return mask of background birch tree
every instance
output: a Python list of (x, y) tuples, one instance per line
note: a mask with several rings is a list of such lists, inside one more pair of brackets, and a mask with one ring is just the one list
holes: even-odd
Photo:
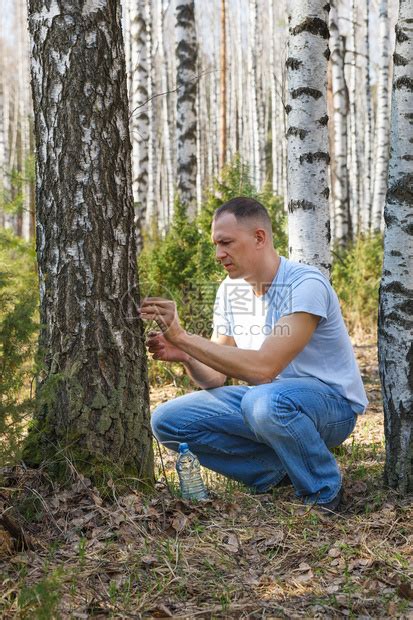
[(135, 237), (133, 233), (133, 210), (125, 64), (120, 18), (120, 2), (105, 0), (74, 0), (70, 5), (44, 0), (29, 0), (29, 23), (32, 42), (32, 84), (35, 119), (37, 161), (37, 251), (40, 286), (40, 308), (41, 318), (40, 353), (43, 363), (37, 387), (38, 401), (35, 426), (29, 435), (25, 455), (28, 462), (37, 462), (66, 448), (79, 469), (97, 478), (106, 466), (148, 482), (152, 479), (152, 454), (149, 424), (148, 387), (141, 323), (135, 320), (138, 299)]
[(176, 79), (177, 89), (177, 113), (176, 128), (177, 150), (177, 187), (179, 198), (186, 207), (188, 216), (192, 219), (196, 213), (196, 183), (197, 169), (196, 146), (197, 125), (196, 110), (197, 84), (198, 80), (196, 75), (197, 63), (197, 45), (195, 23), (195, 7), (194, 0), (178, 0), (176, 7), (176, 47), (177, 69)]
[(326, 100), (328, 45), (329, 32), (328, 25), (328, 14), (325, 3), (320, 0), (296, 0), (290, 4), (288, 57), (286, 61), (288, 84), (287, 124), (288, 152), (288, 212), (289, 250), (291, 259), (316, 265), (328, 276), (331, 268), (328, 172), (329, 156), (327, 126), (328, 121)]
[(394, 62), (391, 143), (391, 154), (388, 188), (384, 216), (385, 221), (383, 274), (380, 289), (380, 301), (378, 335), (379, 364), (382, 387), (385, 420), (386, 458), (385, 477), (388, 485), (403, 494), (413, 490), (413, 326), (413, 145), (413, 0), (400, 0), (399, 18), (396, 28), (396, 42)]

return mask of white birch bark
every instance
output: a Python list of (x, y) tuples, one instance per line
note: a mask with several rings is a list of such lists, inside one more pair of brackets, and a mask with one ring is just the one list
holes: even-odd
[(147, 0), (135, 0), (134, 12), (131, 14), (130, 27), (131, 55), (131, 70), (132, 74), (130, 95), (132, 150), (132, 168), (133, 190), (135, 210), (135, 223), (137, 235), (137, 247), (139, 252), (142, 247), (142, 224), (145, 219), (148, 188), (148, 152), (149, 134), (148, 97), (148, 88), (147, 25)]
[(18, 90), (19, 94), (18, 103), (20, 135), (19, 153), (20, 170), (22, 177), (21, 190), (22, 198), (21, 228), (19, 232), (24, 240), (30, 240), (31, 224), (31, 191), (30, 182), (28, 174), (28, 163), (30, 152), (30, 132), (29, 113), (30, 105), (29, 86), (30, 82), (29, 73), (28, 33), (27, 28), (27, 9), (25, 0), (18, 0), (16, 7), (17, 12), (18, 40)]
[(379, 34), (380, 56), (378, 71), (377, 98), (375, 159), (374, 178), (374, 188), (372, 206), (372, 232), (378, 232), (382, 229), (383, 221), (383, 213), (387, 187), (387, 176), (388, 170), (390, 138), (389, 140), (390, 118), (389, 77), (391, 63), (390, 50), (389, 24), (388, 7), (388, 0), (381, 0), (379, 12)]
[(348, 132), (350, 136), (348, 159), (350, 202), (350, 210), (353, 234), (357, 235), (360, 228), (360, 213), (359, 190), (360, 164), (357, 145), (358, 141), (359, 122), (356, 102), (357, 94), (357, 68), (356, 45), (356, 23), (357, 17), (355, 4), (355, 0), (351, 0), (350, 20), (351, 20), (348, 55), (350, 59), (349, 68), (349, 101)]
[(331, 0), (329, 17), (330, 25), (330, 52), (332, 84), (334, 143), (334, 176), (332, 180), (334, 207), (334, 240), (340, 246), (345, 245), (348, 240), (349, 230), (348, 170), (347, 165), (347, 123), (348, 97), (344, 74), (344, 47), (342, 38), (339, 31), (337, 7), (336, 0)]
[(153, 17), (151, 0), (146, 0), (146, 54), (148, 71), (147, 76), (147, 83), (148, 101), (147, 105), (148, 123), (148, 129), (149, 133), (148, 138), (148, 188), (145, 217), (146, 227), (152, 223), (155, 212), (155, 189), (156, 167), (155, 151), (156, 145), (156, 137), (154, 117), (153, 86), (153, 43), (152, 39), (153, 27)]
[(197, 168), (196, 145), (196, 105), (197, 83), (196, 75), (197, 59), (197, 45), (195, 25), (195, 11), (194, 0), (178, 0), (176, 7), (176, 47), (177, 69), (177, 101), (176, 124), (177, 162), (177, 187), (179, 196), (187, 210), (188, 217), (192, 219), (196, 214), (196, 182)]
[(259, 147), (258, 105), (257, 99), (256, 66), (257, 59), (256, 56), (256, 26), (257, 0), (249, 0), (248, 45), (248, 61), (247, 65), (248, 75), (248, 91), (249, 113), (249, 131), (252, 174), (255, 186), (258, 190), (261, 186), (260, 154)]
[(286, 63), (288, 80), (288, 127), (287, 131), (288, 169), (289, 250), (291, 259), (315, 265), (329, 277), (331, 266), (328, 173), (329, 154), (328, 149), (326, 87), (327, 89), (328, 27), (328, 13), (322, 0), (294, 0), (290, 5), (289, 26), (289, 49)]
[(384, 216), (385, 222), (383, 274), (381, 282), (378, 337), (379, 351), (379, 364), (382, 388), (385, 421), (386, 455), (385, 478), (388, 485), (403, 494), (413, 490), (413, 292), (413, 122), (413, 9), (412, 0), (400, 0), (399, 17), (396, 29), (396, 40), (392, 100), (391, 151), (388, 188)]
[(372, 193), (372, 139), (373, 135), (372, 128), (372, 113), (371, 90), (370, 67), (370, 40), (369, 33), (370, 11), (369, 0), (365, 0), (364, 23), (364, 39), (365, 61), (364, 72), (365, 82), (363, 91), (365, 120), (364, 121), (364, 166), (363, 177), (364, 189), (362, 214), (363, 232), (369, 233), (371, 225)]
[(166, 185), (167, 191), (163, 192), (161, 197), (162, 199), (161, 209), (158, 214), (161, 219), (160, 225), (165, 231), (168, 226), (171, 215), (172, 217), (174, 197), (174, 179), (172, 157), (171, 128), (171, 123), (169, 115), (168, 96), (169, 87), (168, 72), (168, 61), (164, 36), (164, 25), (165, 5), (164, 0), (160, 0), (159, 4), (158, 23), (158, 40), (160, 61), (161, 85), (161, 122), (162, 130), (164, 159), (166, 170)]

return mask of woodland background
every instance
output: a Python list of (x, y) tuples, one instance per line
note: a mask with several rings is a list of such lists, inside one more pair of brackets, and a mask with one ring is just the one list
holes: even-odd
[[(35, 383), (43, 368), (36, 353), (40, 319), (35, 239), (35, 163), (26, 1), (0, 0), (0, 389), (1, 502), (22, 528), (13, 536), (0, 530), (1, 613), (12, 618), (163, 617), (412, 617), (412, 534), (410, 501), (382, 484), (385, 453), (376, 337), (379, 285), (382, 272), (384, 220), (390, 150), (390, 102), (398, 2), (345, 0), (331, 3), (327, 91), (330, 240), (319, 226), (320, 242), (332, 251), (332, 279), (356, 350), (371, 405), (353, 437), (336, 451), (346, 480), (345, 512), (331, 521), (298, 505), (290, 489), (278, 489), (271, 495), (254, 497), (241, 487), (204, 471), (213, 498), (204, 507), (185, 503), (178, 497), (173, 456), (155, 446), (156, 489), (152, 495), (143, 495), (133, 487), (119, 491), (112, 471), (102, 487), (79, 471), (68, 453), (64, 455), (70, 473), (65, 485), (50, 480), (47, 470), (24, 468), (20, 463), (22, 440), (33, 415)], [(194, 85), (195, 116), (192, 159), (180, 169), (178, 126), (188, 120), (179, 104), (183, 76), (177, 72), (175, 3), (171, 0), (140, 1), (124, 0), (122, 21), (128, 85), (134, 207), (141, 293), (174, 297), (186, 328), (208, 336), (215, 290), (224, 275), (215, 261), (209, 238), (211, 212), (225, 200), (241, 194), (259, 198), (271, 213), (278, 252), (288, 256), (287, 141), (298, 138), (287, 131), (287, 5), (273, 0), (235, 0), (195, 3), (194, 63), (187, 80)], [(192, 388), (180, 366), (148, 361), (152, 406)]]

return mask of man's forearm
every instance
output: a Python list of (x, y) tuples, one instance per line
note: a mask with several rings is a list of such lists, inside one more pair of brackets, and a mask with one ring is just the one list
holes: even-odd
[(258, 384), (270, 382), (272, 378), (266, 370), (259, 351), (245, 350), (230, 346), (218, 344), (210, 341), (200, 336), (190, 335), (184, 332), (176, 344), (182, 351), (184, 351), (199, 362), (225, 376), (229, 376), (246, 381), (251, 384)]
[(213, 369), (205, 364), (199, 361), (190, 355), (188, 355), (188, 359), (183, 363), (187, 373), (194, 382), (197, 385), (203, 389), (209, 389), (222, 386), (226, 380), (226, 375)]

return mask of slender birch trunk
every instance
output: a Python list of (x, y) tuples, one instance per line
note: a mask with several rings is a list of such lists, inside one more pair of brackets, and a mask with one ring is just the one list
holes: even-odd
[(365, 112), (364, 135), (364, 172), (363, 177), (364, 185), (363, 208), (362, 212), (363, 232), (370, 233), (371, 225), (372, 195), (372, 143), (373, 139), (372, 122), (371, 82), (370, 73), (370, 40), (369, 33), (370, 11), (369, 0), (365, 0), (364, 27), (365, 68), (365, 83), (363, 91)]
[(328, 46), (328, 14), (325, 3), (320, 0), (295, 0), (290, 4), (289, 27), (289, 51), (286, 63), (288, 82), (288, 127), (287, 131), (288, 169), (289, 246), (291, 259), (315, 265), (329, 276), (331, 266), (328, 175), (328, 165), (329, 161), (327, 124), (328, 120), (326, 99)]
[(349, 49), (348, 53), (350, 58), (349, 75), (349, 103), (348, 132), (350, 136), (348, 159), (351, 219), (354, 234), (357, 235), (360, 229), (360, 212), (359, 189), (359, 180), (361, 175), (359, 155), (357, 146), (359, 126), (358, 112), (356, 100), (357, 90), (357, 68), (356, 45), (356, 21), (357, 17), (356, 13), (355, 0), (351, 0), (350, 20), (351, 20), (349, 43)]
[(169, 82), (168, 77), (168, 62), (164, 37), (164, 21), (165, 5), (164, 0), (160, 0), (159, 4), (158, 23), (158, 38), (159, 52), (161, 64), (160, 70), (161, 74), (161, 91), (162, 95), (161, 102), (162, 131), (164, 160), (166, 169), (166, 191), (162, 193), (161, 210), (157, 213), (161, 220), (159, 223), (162, 230), (165, 232), (169, 224), (169, 220), (172, 215), (174, 198), (174, 187), (175, 183), (173, 170), (172, 153), (171, 127), (170, 114), (168, 103)]
[(154, 106), (153, 97), (154, 93), (153, 86), (153, 46), (152, 42), (153, 24), (153, 17), (151, 0), (146, 0), (146, 42), (147, 74), (147, 84), (148, 100), (147, 107), (149, 136), (148, 134), (148, 191), (147, 195), (145, 219), (146, 226), (152, 225), (155, 212), (155, 190), (156, 168), (155, 150), (156, 146), (156, 137), (154, 117)]
[(261, 177), (260, 162), (259, 139), (258, 111), (257, 92), (257, 85), (256, 80), (257, 76), (256, 65), (257, 60), (256, 55), (256, 36), (257, 0), (249, 0), (249, 17), (248, 30), (249, 34), (248, 41), (248, 62), (247, 66), (248, 72), (248, 91), (249, 113), (249, 124), (250, 148), (253, 176), (255, 187), (259, 190), (262, 181)]
[(135, 10), (132, 15), (130, 36), (131, 42), (131, 66), (132, 74), (130, 98), (132, 143), (132, 169), (133, 191), (135, 207), (135, 223), (137, 235), (137, 247), (138, 253), (142, 248), (142, 223), (145, 219), (146, 205), (148, 190), (148, 146), (149, 138), (148, 93), (148, 86), (147, 27), (147, 13), (146, 0), (135, 0)]
[(22, 199), (21, 228), (21, 237), (27, 241), (30, 240), (30, 224), (31, 214), (30, 185), (28, 165), (29, 164), (30, 146), (29, 102), (29, 81), (28, 52), (27, 11), (25, 0), (18, 0), (16, 5), (18, 30), (18, 78), (19, 102), (18, 106), (19, 114), (20, 138), (20, 152), (19, 156), (22, 179), (21, 187)]
[(179, 197), (187, 209), (188, 218), (194, 218), (196, 214), (196, 179), (197, 169), (196, 146), (196, 127), (197, 123), (196, 112), (197, 79), (196, 75), (197, 59), (197, 46), (195, 24), (195, 11), (194, 0), (178, 0), (176, 8), (176, 47), (177, 69), (177, 118), (176, 122), (177, 140), (177, 186)]
[(37, 160), (37, 249), (39, 272), (41, 321), (40, 352), (44, 367), (38, 381), (36, 423), (28, 438), (24, 459), (33, 464), (51, 455), (51, 462), (65, 463), (65, 449), (78, 469), (99, 480), (108, 466), (123, 475), (128, 474), (139, 480), (151, 481), (153, 477), (145, 350), (141, 322), (135, 319), (139, 296), (137, 286), (135, 238), (133, 232), (133, 205), (125, 61), (119, 0), (74, 0), (64, 5), (43, 0), (29, 0), (29, 24), (32, 41), (32, 88), (34, 105)]
[(221, 0), (221, 17), (220, 21), (221, 25), (220, 72), (220, 106), (221, 116), (220, 139), (220, 170), (225, 165), (227, 152), (227, 44), (226, 21), (226, 11), (225, 0)]
[(334, 150), (334, 177), (332, 181), (334, 205), (334, 238), (338, 246), (344, 246), (349, 238), (349, 207), (348, 184), (347, 153), (347, 129), (348, 95), (344, 72), (344, 49), (343, 40), (338, 27), (338, 17), (336, 0), (330, 0), (330, 52), (333, 106)]
[(384, 261), (380, 292), (378, 337), (379, 353), (379, 365), (382, 387), (385, 423), (386, 453), (385, 478), (387, 484), (402, 494), (413, 491), (413, 391), (412, 387), (413, 365), (413, 176), (412, 168), (413, 152), (413, 8), (411, 0), (400, 0), (399, 16), (396, 28), (396, 43), (394, 61), (391, 140), (391, 156), (389, 170), (389, 181), (385, 209)]
[(381, 0), (379, 12), (379, 30), (380, 58), (378, 71), (376, 129), (375, 159), (374, 180), (374, 189), (372, 207), (372, 232), (379, 232), (382, 228), (383, 213), (386, 196), (387, 186), (387, 175), (388, 171), (390, 138), (389, 139), (390, 119), (389, 78), (391, 60), (390, 55), (388, 4), (388, 0)]

